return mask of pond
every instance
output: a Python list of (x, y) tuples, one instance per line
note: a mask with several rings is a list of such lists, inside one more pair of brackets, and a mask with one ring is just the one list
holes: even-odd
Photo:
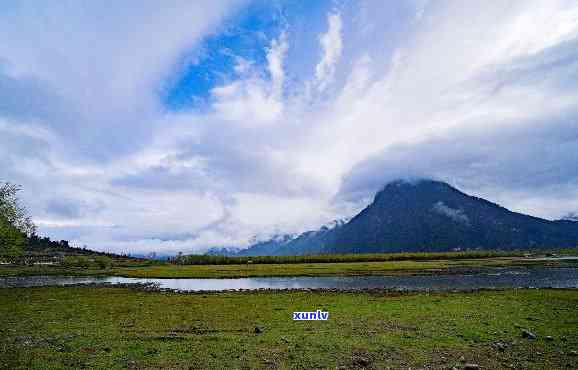
[(341, 290), (362, 289), (384, 289), (410, 291), (436, 291), (502, 288), (578, 288), (578, 268), (567, 268), (496, 269), (488, 272), (407, 276), (334, 276), (312, 277), (262, 277), (218, 279), (178, 278), (174, 279), (166, 278), (87, 277), (40, 276), (28, 277), (10, 277), (0, 278), (0, 288), (44, 286), (62, 286), (74, 284), (132, 284), (139, 283), (154, 284), (161, 288), (183, 291), (217, 291), (237, 289), (253, 290), (258, 289), (337, 289)]

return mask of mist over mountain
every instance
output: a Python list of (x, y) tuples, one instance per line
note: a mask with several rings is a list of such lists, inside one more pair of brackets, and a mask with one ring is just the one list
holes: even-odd
[(578, 221), (578, 212), (571, 212), (561, 218), (561, 220), (572, 221)]
[(267, 240), (258, 242), (246, 249), (230, 248), (212, 248), (206, 253), (213, 255), (229, 255), (246, 256), (269, 255), (295, 255), (316, 254), (329, 247), (328, 243), (331, 243), (335, 230), (346, 224), (347, 220), (335, 220), (330, 223), (321, 227), (319, 230), (312, 231), (308, 231), (298, 235), (284, 234), (286, 235), (277, 235)]
[(578, 222), (567, 220), (551, 221), (514, 212), (484, 199), (468, 195), (443, 182), (431, 180), (404, 181), (400, 180), (387, 184), (375, 197), (373, 202), (348, 222), (337, 223), (331, 227), (323, 227), (319, 230), (306, 232), (296, 237), (284, 236), (255, 244), (232, 255), (296, 255), (326, 253), (367, 253), (390, 252), (443, 251), (458, 249), (533, 249), (561, 247), (573, 247), (578, 245)]

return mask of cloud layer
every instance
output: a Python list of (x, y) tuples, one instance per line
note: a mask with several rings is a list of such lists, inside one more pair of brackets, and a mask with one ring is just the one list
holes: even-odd
[[(0, 179), (24, 184), (24, 197), (43, 233), (102, 250), (176, 252), (203, 251), (212, 246), (242, 246), (277, 233), (296, 233), (357, 212), (385, 182), (400, 177), (435, 177), (519, 211), (554, 219), (578, 210), (578, 83), (578, 5), (572, 1), (489, 2), (415, 1), (396, 4), (360, 0), (328, 7), (320, 16), (307, 18), (307, 28), (290, 16), (279, 16), (279, 32), (266, 40), (262, 60), (252, 60), (239, 50), (222, 50), (237, 61), (234, 70), (205, 92), (203, 105), (175, 111), (163, 104), (163, 91), (181, 75), (183, 62), (211, 66), (200, 52), (207, 37), (236, 29), (230, 26), (249, 2), (215, 1), (201, 9), (190, 2), (171, 2), (159, 9), (155, 2), (120, 2), (115, 9), (94, 3), (61, 2), (57, 5), (23, 1), (0, 7)], [(267, 37), (256, 28), (252, 37)]]

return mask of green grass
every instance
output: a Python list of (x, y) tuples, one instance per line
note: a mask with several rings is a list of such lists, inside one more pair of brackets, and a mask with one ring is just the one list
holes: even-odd
[[(93, 264), (87, 267), (64, 265), (47, 266), (43, 265), (24, 266), (20, 265), (0, 265), (0, 276), (66, 275), (79, 276), (89, 276), (110, 275), (130, 277), (179, 278), (223, 278), (246, 277), (287, 276), (371, 275), (409, 274), (447, 272), (452, 269), (467, 269), (538, 265), (547, 266), (576, 266), (577, 261), (535, 261), (524, 258), (525, 252), (517, 251), (502, 252), (498, 251), (467, 251), (465, 252), (416, 253), (365, 254), (265, 257), (184, 256), (180, 264), (149, 260), (114, 259), (112, 268), (100, 269)], [(578, 255), (578, 250), (571, 249), (556, 252), (567, 255)]]
[(305, 263), (336, 263), (359, 262), (379, 262), (413, 260), (440, 260), (467, 259), (523, 256), (529, 252), (517, 250), (515, 251), (476, 251), (446, 252), (382, 253), (362, 253), (340, 254), (305, 255), (295, 256), (238, 256), (188, 255), (179, 257), (174, 260), (175, 264), (188, 265), (207, 265), (248, 264), (282, 264)]
[[(160, 369), (334, 369), (340, 366), (349, 369), (421, 368), (446, 369), (469, 362), (481, 365), (483, 369), (517, 368), (522, 369), (544, 369), (577, 368), (578, 358), (570, 352), (578, 350), (578, 290), (515, 290), (425, 294), (302, 292), (264, 292), (203, 294), (149, 293), (127, 288), (47, 287), (39, 288), (0, 289), (0, 369)], [(328, 322), (292, 322), (292, 311), (308, 311), (326, 309), (330, 314)], [(539, 337), (534, 340), (521, 338), (521, 328), (528, 328)], [(503, 352), (496, 348), (497, 341), (505, 345)], [(263, 327), (263, 333), (255, 333), (255, 326)], [(553, 341), (546, 340), (545, 336), (553, 336)]]
[(199, 265), (176, 265), (167, 263), (145, 264), (137, 264), (114, 266), (110, 269), (80, 268), (57, 266), (0, 266), (0, 276), (66, 275), (77, 276), (91, 276), (108, 275), (130, 277), (173, 278), (224, 278), (247, 277), (284, 276), (335, 276), (411, 274), (447, 272), (457, 269), (472, 269), (521, 266), (576, 266), (578, 261), (537, 261), (513, 257), (494, 257), (489, 258), (438, 260), (412, 260), (373, 262), (310, 263), (272, 264), (257, 264)]
[(468, 269), (501, 267), (523, 265), (543, 265), (543, 262), (526, 261), (520, 261), (508, 258), (496, 258), (492, 259), (458, 260), (412, 261), (367, 262), (333, 263), (272, 264), (240, 265), (160, 265), (141, 268), (123, 269), (117, 273), (129, 277), (202, 278), (262, 277), (271, 276), (357, 276), (430, 273), (447, 272), (451, 270), (464, 268)]

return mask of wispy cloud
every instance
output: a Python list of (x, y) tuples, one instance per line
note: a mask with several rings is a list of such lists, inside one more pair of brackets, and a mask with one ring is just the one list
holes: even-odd
[(332, 81), (334, 77), (336, 67), (342, 52), (343, 44), (341, 32), (342, 32), (342, 24), (341, 15), (338, 13), (333, 13), (328, 16), (328, 28), (327, 32), (319, 37), (319, 41), (322, 48), (322, 57), (320, 61), (317, 65), (315, 74), (317, 85), (317, 89), (321, 91), (326, 89)]

